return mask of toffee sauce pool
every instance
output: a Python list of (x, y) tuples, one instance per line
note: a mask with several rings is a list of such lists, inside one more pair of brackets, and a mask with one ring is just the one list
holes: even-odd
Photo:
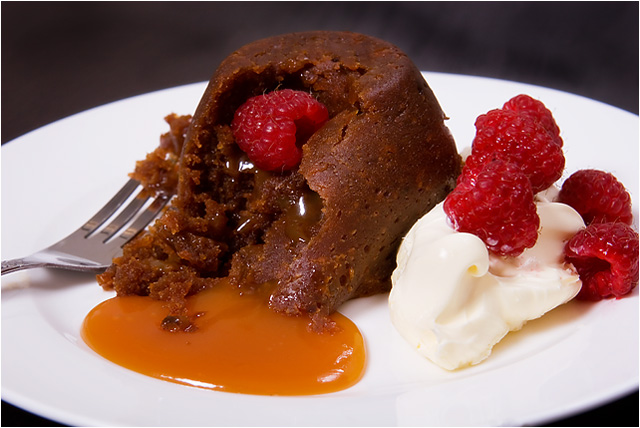
[(167, 310), (162, 302), (141, 296), (120, 296), (109, 299), (96, 306), (86, 317), (82, 327), (82, 338), (93, 350), (105, 358), (121, 366), (149, 376), (181, 384), (229, 392), (265, 395), (308, 395), (334, 392), (348, 388), (359, 381), (365, 369), (365, 347), (362, 335), (353, 322), (337, 312), (330, 317), (336, 324), (335, 331), (319, 333), (309, 330), (310, 318), (285, 316), (269, 309), (263, 296), (239, 293), (238, 289), (222, 282), (216, 287), (187, 298), (189, 313), (200, 315), (194, 320), (195, 330), (171, 332), (160, 327)]

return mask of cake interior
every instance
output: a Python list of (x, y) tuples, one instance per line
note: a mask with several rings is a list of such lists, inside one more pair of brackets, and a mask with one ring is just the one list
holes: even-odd
[[(309, 91), (328, 108), (330, 117), (348, 112), (358, 114), (358, 95), (353, 93), (354, 81), (365, 71), (361, 69), (350, 70), (329, 59), (327, 64), (307, 66), (293, 74), (280, 73), (268, 68), (261, 73), (247, 72), (238, 74), (227, 90), (221, 92), (217, 103), (219, 116), (200, 133), (207, 135), (210, 146), (196, 152), (185, 153), (181, 163), (180, 158), (192, 118), (188, 116), (167, 115), (170, 131), (161, 137), (160, 146), (144, 160), (137, 163), (132, 177), (141, 181), (150, 192), (178, 193), (161, 218), (144, 233), (125, 246), (123, 256), (114, 261), (114, 265), (97, 278), (103, 287), (115, 289), (119, 295), (146, 295), (168, 302), (171, 313), (170, 322), (182, 322), (186, 312), (183, 305), (185, 297), (215, 285), (217, 279), (227, 277), (244, 292), (252, 292), (259, 288), (273, 288), (280, 269), (292, 262), (299, 248), (307, 244), (319, 228), (323, 217), (323, 200), (309, 185), (298, 169), (275, 173), (257, 169), (235, 142), (230, 126), (235, 109), (250, 97), (281, 88)], [(178, 186), (179, 179), (190, 184)], [(304, 142), (309, 135), (299, 138)]]

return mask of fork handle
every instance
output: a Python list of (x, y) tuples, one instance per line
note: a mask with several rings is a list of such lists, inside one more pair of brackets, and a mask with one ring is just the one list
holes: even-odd
[(1, 264), (1, 275), (32, 268), (57, 268), (85, 272), (99, 273), (104, 271), (108, 267), (89, 260), (51, 251), (47, 252), (41, 251), (26, 257), (2, 261)]
[(1, 263), (1, 275), (10, 273), (26, 269), (41, 267), (45, 267), (49, 264), (43, 261), (30, 258), (17, 258), (19, 259), (3, 260)]

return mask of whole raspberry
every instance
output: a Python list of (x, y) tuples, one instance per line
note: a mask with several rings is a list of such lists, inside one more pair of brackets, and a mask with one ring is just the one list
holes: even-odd
[(574, 173), (564, 182), (558, 196), (558, 201), (570, 205), (581, 214), (586, 224), (618, 221), (627, 224), (631, 224), (633, 216), (631, 198), (624, 186), (611, 174), (603, 171), (591, 169), (584, 169)]
[(574, 265), (580, 276), (582, 287), (577, 297), (584, 300), (598, 300), (611, 296), (619, 298), (629, 293), (638, 283), (639, 276), (638, 261), (639, 240), (638, 233), (629, 226), (623, 223), (594, 223), (577, 233), (565, 246), (565, 259)]
[(488, 248), (496, 254), (508, 256), (518, 256), (527, 248), (532, 247), (537, 240), (539, 221), (530, 182), (525, 175), (521, 173), (518, 167), (502, 160), (496, 160), (484, 164), (482, 170), (466, 175), (445, 200), (444, 209), (454, 228), (459, 231), (474, 234), (484, 241)]
[(553, 140), (560, 146), (563, 147), (563, 141), (559, 134), (560, 134), (560, 130), (552, 114), (541, 101), (535, 99), (527, 95), (522, 94), (512, 98), (504, 104), (503, 109), (523, 113), (529, 115), (539, 121), (544, 127), (553, 136)]
[(232, 120), (231, 127), (238, 146), (247, 154), (252, 162), (259, 168), (270, 171), (282, 171), (291, 169), (297, 166), (303, 156), (301, 147), (311, 135), (319, 129), (328, 119), (328, 112), (326, 107), (309, 94), (303, 91), (284, 89), (251, 98), (237, 109)]
[(520, 167), (522, 171), (530, 180), (534, 194), (546, 189), (560, 178), (564, 169), (565, 160), (562, 148), (554, 142), (553, 138), (540, 122), (527, 115), (508, 110), (496, 109), (478, 117), (476, 121), (476, 135), (472, 144), (472, 151), (473, 161), (478, 165), (495, 158), (501, 158)]

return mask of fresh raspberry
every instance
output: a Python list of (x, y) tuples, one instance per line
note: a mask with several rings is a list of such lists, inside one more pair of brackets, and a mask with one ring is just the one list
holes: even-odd
[(617, 222), (613, 223), (594, 223), (577, 233), (565, 246), (565, 259), (574, 265), (580, 276), (582, 287), (577, 297), (584, 300), (598, 300), (611, 296), (620, 298), (629, 293), (638, 283), (639, 276), (638, 261), (639, 240), (637, 232), (628, 225)]
[(319, 129), (328, 119), (328, 112), (326, 107), (306, 92), (284, 89), (251, 98), (236, 110), (231, 126), (234, 136), (239, 147), (245, 152), (256, 166), (262, 169), (272, 171), (282, 171), (291, 169), (297, 166), (303, 156), (301, 147), (311, 135)]
[(476, 121), (476, 135), (472, 144), (472, 160), (477, 164), (481, 164), (494, 158), (501, 158), (511, 163), (515, 163), (530, 180), (534, 194), (546, 189), (554, 183), (561, 177), (565, 163), (564, 155), (561, 147), (553, 141), (552, 137), (540, 122), (530, 116), (509, 110), (496, 109), (478, 117)]
[(537, 240), (539, 224), (539, 219), (534, 202), (534, 197), (530, 182), (517, 166), (501, 160), (496, 160), (484, 164), (482, 170), (467, 175), (445, 199), (444, 209), (454, 228), (459, 231), (474, 234), (484, 241), (488, 248), (495, 253), (507, 256), (516, 256), (522, 253), (525, 249), (533, 246)]
[(618, 221), (630, 225), (633, 219), (631, 198), (624, 186), (611, 174), (603, 171), (591, 169), (584, 169), (574, 173), (564, 182), (558, 196), (558, 201), (570, 205), (581, 214), (586, 224)]
[(502, 155), (499, 152), (482, 156), (478, 155), (469, 155), (465, 160), (462, 172), (457, 179), (457, 186), (463, 182), (474, 182), (477, 176), (483, 169), (486, 164), (493, 161), (503, 159)]
[(563, 146), (563, 141), (560, 135), (560, 130), (552, 114), (541, 101), (535, 99), (527, 95), (522, 94), (512, 98), (504, 104), (503, 109), (523, 113), (529, 115), (539, 121), (552, 136), (554, 141), (561, 147)]

